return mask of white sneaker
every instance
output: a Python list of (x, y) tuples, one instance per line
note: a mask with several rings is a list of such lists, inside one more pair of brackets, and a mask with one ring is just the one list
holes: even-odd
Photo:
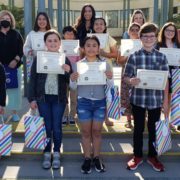
[(44, 159), (42, 165), (43, 168), (45, 169), (49, 169), (51, 166), (51, 153), (49, 152), (45, 152), (44, 155)]
[(63, 116), (62, 121), (62, 125), (65, 126), (67, 125), (68, 120), (68, 116)]
[(59, 169), (60, 167), (60, 153), (58, 152), (54, 152), (53, 155), (52, 168), (55, 169)]

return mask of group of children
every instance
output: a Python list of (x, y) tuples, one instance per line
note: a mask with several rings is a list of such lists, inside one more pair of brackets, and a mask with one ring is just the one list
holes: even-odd
[[(77, 80), (80, 75), (77, 72), (77, 61), (85, 63), (92, 62), (106, 62), (106, 69), (105, 73), (108, 83), (113, 81), (112, 65), (105, 59), (117, 56), (117, 50), (115, 47), (116, 42), (109, 36), (107, 47), (108, 51), (100, 49), (100, 42), (96, 36), (90, 37), (85, 37), (81, 48), (84, 55), (83, 59), (72, 57), (66, 57), (65, 63), (62, 67), (66, 74), (45, 74), (37, 73), (36, 69), (37, 65), (37, 59), (34, 55), (28, 89), (28, 99), (32, 110), (38, 109), (40, 114), (44, 119), (47, 137), (50, 139), (44, 151), (44, 159), (42, 165), (44, 169), (52, 168), (56, 169), (60, 168), (60, 150), (62, 138), (62, 122), (67, 122), (67, 118), (70, 123), (74, 124), (74, 116), (76, 112), (75, 108), (77, 102), (77, 109), (78, 121), (81, 127), (82, 143), (84, 154), (84, 160), (81, 168), (81, 172), (87, 174), (91, 173), (92, 162), (97, 172), (105, 172), (106, 168), (100, 157), (101, 145), (101, 137), (102, 125), (106, 118), (106, 106), (105, 85), (78, 85)], [(166, 117), (169, 113), (168, 91), (169, 91), (168, 79), (165, 90), (150, 90), (135, 88), (141, 81), (137, 76), (137, 69), (156, 70), (169, 71), (168, 63), (165, 55), (154, 48), (157, 41), (158, 29), (156, 25), (152, 23), (144, 23), (141, 27), (135, 23), (130, 29), (132, 38), (137, 38), (137, 34), (133, 36), (133, 32), (139, 31), (139, 38), (142, 44), (142, 48), (134, 53), (124, 60), (126, 63), (124, 67), (124, 82), (131, 86), (130, 102), (134, 121), (133, 143), (134, 149), (134, 153), (133, 157), (127, 164), (128, 170), (135, 170), (139, 165), (143, 163), (143, 134), (146, 115), (148, 119), (149, 142), (148, 157), (147, 162), (157, 171), (164, 171), (164, 165), (158, 160), (156, 150), (154, 146), (155, 138), (155, 124), (160, 118), (162, 107)], [(61, 36), (56, 30), (50, 29), (44, 32), (44, 41), (47, 52), (59, 52), (61, 45)], [(5, 75), (2, 65), (0, 65), (0, 113), (3, 114), (5, 103)], [(106, 33), (106, 24), (104, 18), (95, 19), (93, 28), (95, 33)], [(70, 26), (63, 28), (63, 39), (76, 39), (75, 30)], [(70, 87), (71, 100), (74, 108), (69, 114), (64, 112), (67, 105), (69, 89)], [(35, 52), (29, 50), (27, 54)], [(53, 146), (53, 155), (51, 153)], [(54, 146), (51, 145), (53, 141)]]

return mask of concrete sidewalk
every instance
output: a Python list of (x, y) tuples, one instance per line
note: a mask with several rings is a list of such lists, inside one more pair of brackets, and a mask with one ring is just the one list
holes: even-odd
[[(132, 138), (132, 130), (124, 127), (125, 121), (125, 117), (122, 116), (120, 120), (114, 122), (114, 126), (111, 127), (103, 126), (103, 133), (102, 152), (101, 154), (107, 170), (105, 173), (98, 173), (93, 169), (92, 173), (88, 175), (85, 175), (80, 172), (81, 165), (83, 161), (83, 157), (81, 147), (80, 130), (78, 125), (74, 126), (69, 126), (63, 127), (63, 141), (61, 151), (61, 167), (59, 170), (55, 170), (51, 169), (47, 170), (42, 169), (41, 165), (42, 161), (42, 151), (31, 150), (24, 147), (24, 126), (23, 119), (29, 109), (29, 105), (26, 98), (23, 98), (22, 110), (18, 112), (21, 117), (21, 121), (17, 123), (11, 122), (11, 120), (8, 122), (13, 124), (13, 140), (12, 155), (9, 157), (1, 157), (0, 164), (0, 178), (3, 179), (69, 179), (77, 180), (84, 179), (102, 180), (103, 179), (113, 180), (124, 179), (128, 180), (131, 179), (141, 179), (139, 180), (148, 179), (156, 179), (160, 180), (173, 179), (180, 179), (180, 172), (179, 168), (180, 164), (180, 145), (179, 140), (180, 134), (176, 133), (173, 133), (173, 145), (171, 151), (161, 156), (160, 160), (164, 163), (166, 171), (164, 172), (156, 172), (146, 163), (147, 149), (147, 134), (145, 131), (144, 140), (144, 162), (138, 169), (134, 171), (130, 171), (126, 169), (126, 163), (130, 158), (133, 151)], [(8, 110), (6, 114), (11, 114)]]

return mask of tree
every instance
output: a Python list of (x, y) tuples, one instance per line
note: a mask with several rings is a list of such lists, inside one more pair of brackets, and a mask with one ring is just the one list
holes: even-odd
[(177, 28), (180, 29), (180, 14), (177, 14), (177, 15), (170, 19), (168, 20), (174, 22)]

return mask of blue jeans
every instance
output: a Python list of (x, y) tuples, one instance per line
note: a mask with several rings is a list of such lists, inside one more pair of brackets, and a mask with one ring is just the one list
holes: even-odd
[(62, 139), (62, 117), (65, 109), (66, 103), (64, 102), (59, 103), (58, 100), (58, 96), (56, 95), (45, 95), (45, 102), (37, 102), (40, 115), (41, 116), (44, 118), (45, 125), (47, 137), (49, 140), (49, 141), (44, 151), (45, 152), (51, 152), (52, 144), (52, 138), (53, 136), (54, 148), (54, 152), (60, 152), (61, 143)]
[(94, 100), (83, 98), (79, 98), (78, 101), (77, 106), (78, 118), (79, 122), (82, 122), (93, 121), (91, 120), (96, 121), (103, 122), (105, 120), (106, 110), (106, 100), (105, 98), (100, 100)]

